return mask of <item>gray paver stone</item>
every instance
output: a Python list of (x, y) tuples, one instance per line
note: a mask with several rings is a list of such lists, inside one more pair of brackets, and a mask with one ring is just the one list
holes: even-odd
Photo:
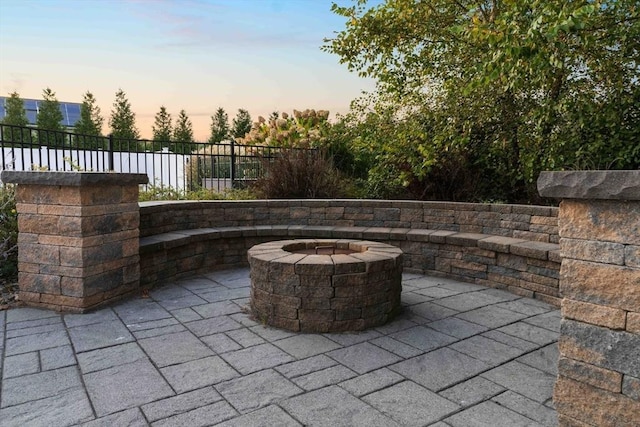
[(70, 345), (68, 345), (57, 347), (41, 350), (40, 353), (41, 366), (42, 370), (49, 370), (76, 365), (77, 363), (73, 349)]
[(184, 308), (173, 310), (170, 312), (179, 322), (184, 323), (202, 319), (202, 317), (190, 307), (186, 307), (188, 308)]
[(363, 397), (363, 400), (388, 415), (403, 425), (408, 426), (422, 426), (429, 423), (434, 422), (458, 410), (459, 406), (416, 384), (410, 381), (405, 381), (390, 387), (373, 393)]
[(402, 359), (400, 357), (383, 349), (366, 342), (352, 346), (332, 351), (326, 354), (327, 355), (360, 374), (375, 370), (394, 363)]
[(172, 317), (171, 316), (168, 311), (151, 299), (133, 299), (121, 303), (113, 307), (114, 310), (125, 324), (129, 325), (161, 319)]
[(42, 333), (38, 334), (6, 339), (5, 356), (7, 356), (36, 351), (70, 344), (69, 338), (66, 331), (62, 330), (57, 330), (55, 331)]
[(126, 325), (129, 330), (133, 332), (136, 331), (141, 331), (160, 328), (174, 325), (178, 324), (178, 321), (172, 317), (166, 318), (144, 322), (129, 324)]
[(447, 423), (453, 427), (540, 427), (540, 424), (493, 402), (487, 401), (467, 409), (444, 420)]
[(515, 360), (543, 371), (554, 376), (558, 376), (558, 368), (559, 352), (557, 343), (553, 343), (521, 357)]
[(222, 400), (220, 394), (211, 386), (170, 397), (143, 405), (142, 410), (147, 418), (151, 422), (166, 418), (204, 406)]
[(222, 401), (200, 407), (187, 412), (151, 423), (153, 427), (182, 427), (186, 426), (193, 427), (208, 426), (234, 417), (237, 413), (227, 402)]
[(110, 368), (116, 366), (135, 362), (139, 360), (145, 360), (148, 358), (140, 348), (137, 343), (127, 343), (125, 344), (99, 349), (93, 350), (88, 352), (80, 353), (77, 356), (80, 367), (83, 373), (88, 373)]
[(558, 333), (560, 332), (560, 312), (557, 310), (527, 318), (526, 322), (552, 331)]
[(289, 397), (302, 393), (303, 390), (273, 370), (269, 369), (218, 384), (216, 388), (225, 399), (239, 412), (244, 413), (279, 402)]
[(138, 340), (139, 344), (149, 356), (157, 366), (161, 368), (167, 366), (190, 361), (214, 355), (213, 351), (210, 349), (191, 333), (187, 331)]
[(492, 400), (501, 405), (511, 410), (534, 420), (547, 427), (554, 427), (558, 425), (558, 419), (556, 411), (521, 395), (511, 391), (507, 391), (495, 397)]
[(490, 398), (504, 391), (505, 388), (482, 377), (473, 377), (473, 378), (441, 391), (439, 394), (444, 397), (462, 406), (470, 406), (482, 401)]
[(525, 351), (530, 351), (539, 347), (539, 345), (530, 341), (527, 341), (517, 337), (510, 335), (504, 333), (496, 330), (490, 330), (480, 335), (507, 345), (518, 348)]
[(390, 369), (433, 391), (438, 391), (457, 383), (470, 378), (489, 368), (486, 363), (468, 356), (464, 354), (448, 348), (442, 348), (432, 352), (389, 366)]
[(184, 326), (180, 324), (168, 326), (158, 328), (142, 330), (133, 332), (133, 335), (139, 340), (147, 338), (151, 338), (161, 336), (165, 336), (171, 334), (187, 331), (187, 330)]
[(122, 365), (83, 375), (87, 391), (98, 416), (103, 416), (173, 395), (173, 391), (149, 361), (145, 360), (140, 360), (133, 363)]
[(225, 334), (243, 347), (248, 347), (260, 344), (265, 343), (264, 339), (247, 328), (238, 329), (226, 332)]
[(15, 322), (19, 322), (54, 317), (59, 317), (60, 315), (54, 311), (32, 308), (26, 307), (19, 310), (8, 310), (6, 316), (7, 329), (11, 323)]
[(111, 427), (116, 426), (139, 427), (146, 427), (148, 424), (139, 408), (132, 408), (97, 419), (84, 424), (83, 427)]
[(100, 323), (118, 320), (118, 318), (111, 308), (106, 308), (91, 313), (77, 314), (65, 314), (63, 318), (65, 323), (69, 328), (79, 326), (87, 326), (85, 325)]
[(13, 356), (7, 356), (4, 361), (4, 365), (2, 371), (2, 378), (5, 379), (36, 373), (40, 371), (40, 365), (37, 351)]
[(394, 339), (388, 336), (384, 336), (370, 341), (371, 343), (375, 345), (391, 352), (403, 358), (410, 358), (418, 355), (423, 353), (423, 351)]
[(558, 340), (558, 333), (523, 322), (519, 322), (496, 329), (498, 331), (541, 345), (546, 345)]
[(516, 357), (521, 355), (524, 351), (515, 347), (509, 346), (482, 336), (474, 336), (451, 345), (450, 348), (485, 362), (490, 365), (496, 366)]
[(74, 425), (94, 418), (93, 412), (91, 406), (84, 390), (78, 387), (60, 392), (50, 397), (27, 402), (16, 406), (12, 406), (4, 409), (0, 409), (0, 417), (3, 427), (44, 427)]
[(237, 377), (238, 373), (234, 370), (218, 356), (209, 357), (166, 367), (161, 369), (162, 374), (177, 392), (181, 393), (211, 385)]
[(242, 347), (236, 342), (223, 333), (220, 333), (202, 337), (199, 339), (206, 344), (210, 348), (215, 352), (219, 354), (237, 350), (242, 349)]
[(274, 369), (288, 378), (292, 378), (308, 374), (314, 372), (322, 370), (337, 364), (337, 362), (330, 358), (324, 355), (318, 355), (309, 358), (281, 365)]
[(507, 388), (525, 396), (538, 402), (543, 403), (552, 396), (553, 387), (555, 382), (555, 377), (539, 370), (523, 364), (516, 361), (512, 361), (482, 374), (482, 376)]
[(414, 305), (409, 308), (409, 311), (430, 321), (434, 321), (446, 318), (452, 316), (456, 315), (458, 311), (438, 305), (432, 302), (427, 302), (415, 305)]
[(302, 359), (319, 354), (340, 348), (341, 346), (335, 342), (321, 335), (313, 334), (300, 334), (274, 342), (274, 344), (286, 352), (298, 359)]
[(338, 383), (355, 377), (357, 374), (351, 370), (342, 365), (338, 365), (327, 368), (323, 370), (314, 372), (292, 379), (293, 382), (300, 387), (308, 391), (317, 389)]
[(287, 412), (305, 425), (314, 426), (339, 427), (385, 427), (400, 426), (395, 421), (340, 388), (336, 386), (331, 386), (288, 399), (280, 404)]
[(454, 317), (448, 318), (429, 323), (429, 327), (445, 334), (453, 336), (462, 339), (481, 333), (488, 330), (487, 327), (473, 323)]
[(10, 330), (7, 330), (6, 335), (7, 338), (11, 338), (23, 336), (33, 335), (41, 333), (64, 330), (64, 324), (56, 318), (48, 318), (44, 321), (54, 320), (56, 322), (50, 324), (42, 325)]
[(266, 343), (245, 349), (222, 354), (221, 357), (237, 370), (244, 375), (252, 373), (257, 371), (274, 367), (285, 363), (292, 362), (294, 358), (270, 343)]
[(271, 405), (240, 416), (216, 425), (216, 427), (272, 427), (276, 426), (281, 427), (297, 427), (302, 425), (294, 419), (278, 406)]
[(82, 386), (81, 380), (78, 372), (75, 367), (68, 367), (59, 369), (36, 373), (13, 378), (9, 378), (2, 381), (2, 408), (48, 397), (53, 396), (66, 390), (78, 388)]
[(227, 316), (221, 316), (190, 322), (184, 325), (198, 337), (200, 337), (241, 328), (242, 325)]
[(386, 368), (382, 368), (343, 382), (338, 385), (355, 396), (359, 397), (387, 387), (405, 380), (402, 376)]
[(491, 328), (495, 328), (515, 322), (527, 316), (526, 315), (495, 306), (486, 306), (477, 309), (459, 314), (456, 317)]
[(433, 329), (423, 326), (416, 326), (416, 327), (404, 330), (390, 335), (392, 338), (410, 345), (423, 351), (430, 351), (450, 344), (459, 340), (452, 336), (441, 333)]
[(194, 311), (204, 318), (218, 317), (219, 316), (234, 314), (240, 312), (241, 310), (239, 306), (230, 301), (223, 301), (219, 302), (209, 303), (192, 307)]
[(76, 327), (69, 329), (69, 334), (74, 345), (76, 352), (82, 352), (121, 344), (134, 341), (134, 338), (121, 321), (110, 321), (99, 324), (94, 324)]

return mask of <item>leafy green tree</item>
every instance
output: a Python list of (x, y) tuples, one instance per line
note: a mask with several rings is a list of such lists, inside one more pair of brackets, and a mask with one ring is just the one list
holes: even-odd
[(104, 138), (94, 138), (102, 135), (102, 127), (105, 119), (102, 117), (100, 108), (97, 104), (95, 98), (91, 92), (87, 91), (83, 96), (83, 100), (80, 111), (80, 118), (75, 125), (75, 133), (82, 135), (77, 137), (77, 146), (85, 148), (103, 148)]
[(211, 117), (212, 121), (211, 126), (211, 136), (209, 139), (209, 143), (218, 143), (229, 138), (230, 129), (228, 120), (228, 116), (224, 109), (221, 107), (216, 110), (215, 115)]
[[(10, 93), (8, 98), (6, 98), (4, 107), (5, 113), (1, 123), (5, 125), (21, 127), (26, 127), (29, 123), (24, 106), (24, 101), (15, 90), (13, 93)], [(6, 127), (2, 126), (2, 137), (3, 141), (11, 141), (16, 142), (29, 141), (29, 131), (10, 127)]]
[[(596, 167), (637, 168), (640, 164), (640, 102), (640, 11), (635, 0), (576, 0), (464, 2), (453, 0), (390, 0), (371, 8), (360, 0), (350, 7), (332, 6), (333, 11), (346, 18), (346, 28), (325, 43), (324, 49), (339, 56), (349, 69), (377, 81), (377, 93), (357, 107), (361, 115), (352, 127), (359, 127), (368, 113), (395, 124), (378, 144), (393, 151), (404, 144), (408, 149), (398, 151), (398, 157), (379, 156), (375, 161), (391, 162), (388, 166), (396, 167), (405, 188), (414, 188), (418, 196), (511, 201), (536, 201), (535, 182), (540, 170), (587, 166)], [(443, 196), (431, 187), (433, 182), (455, 178), (455, 182), (441, 181), (441, 187), (464, 189)]]
[(161, 106), (159, 112), (155, 116), (155, 121), (152, 128), (153, 134), (153, 150), (159, 150), (165, 147), (169, 147), (172, 135), (172, 123), (171, 116), (166, 110), (165, 106)]
[(244, 138), (247, 133), (251, 130), (252, 124), (252, 120), (250, 115), (248, 111), (244, 109), (238, 109), (238, 112), (236, 116), (232, 121), (231, 135), (235, 138)]
[(135, 114), (131, 109), (131, 105), (126, 96), (125, 92), (120, 88), (116, 93), (116, 97), (109, 121), (109, 125), (111, 130), (111, 135), (114, 141), (114, 150), (120, 150), (139, 149), (139, 144), (137, 140), (139, 138), (139, 132), (135, 124)]
[(49, 88), (43, 89), (43, 100), (40, 104), (36, 120), (36, 127), (42, 131), (38, 131), (38, 139), (41, 144), (52, 145), (62, 144), (64, 140), (64, 136), (60, 134), (65, 128), (61, 123), (64, 119), (63, 115), (60, 109), (60, 105), (54, 92)]
[(192, 123), (190, 119), (187, 115), (184, 109), (180, 111), (180, 112), (176, 120), (173, 136), (173, 140), (174, 142), (172, 151), (179, 153), (189, 153), (195, 148)]

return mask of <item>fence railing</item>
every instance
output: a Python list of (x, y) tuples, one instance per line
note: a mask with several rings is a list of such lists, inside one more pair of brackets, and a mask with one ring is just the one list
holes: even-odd
[(81, 134), (7, 125), (0, 125), (0, 170), (32, 170), (36, 169), (56, 171), (84, 170), (89, 171), (111, 171), (131, 173), (147, 173), (151, 185), (169, 187), (180, 190), (214, 189), (218, 191), (239, 186), (263, 176), (266, 165), (271, 162), (285, 149), (280, 147), (235, 144), (234, 140), (215, 144), (195, 142), (158, 141), (141, 139), (131, 140)]

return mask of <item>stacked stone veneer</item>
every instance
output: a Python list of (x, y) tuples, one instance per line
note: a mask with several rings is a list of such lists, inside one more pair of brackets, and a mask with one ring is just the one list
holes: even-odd
[[(319, 240), (301, 239), (269, 242), (254, 246), (247, 252), (251, 270), (251, 308), (256, 319), (270, 325), (294, 331), (311, 332), (336, 332), (361, 330), (385, 324), (397, 314), (400, 308), (402, 269), (402, 250), (379, 242), (347, 240)], [(294, 253), (301, 249), (312, 249), (320, 245), (355, 251), (349, 254), (312, 254)]]
[(640, 171), (595, 171), (591, 172), (554, 172), (541, 175), (538, 186), (542, 196), (562, 198), (559, 215), (559, 231), (562, 258), (560, 289), (563, 296), (561, 334), (559, 342), (560, 357), (554, 399), (561, 426), (640, 426)]
[(19, 251), (19, 299), (29, 305), (73, 312), (82, 312), (132, 292), (139, 288), (139, 223), (138, 184), (147, 182), (147, 175), (80, 172), (24, 172), (2, 171), (2, 182), (17, 184), (18, 239)]
[(255, 244), (273, 240), (292, 238), (345, 238), (381, 241), (403, 249), (405, 271), (439, 275), (505, 289), (523, 296), (534, 297), (558, 305), (560, 301), (558, 288), (560, 261), (557, 229), (557, 208), (537, 206), (408, 201), (346, 200), (261, 200), (243, 201), (141, 202), (141, 278), (143, 286), (153, 286), (166, 280), (213, 269), (246, 265), (246, 251)]

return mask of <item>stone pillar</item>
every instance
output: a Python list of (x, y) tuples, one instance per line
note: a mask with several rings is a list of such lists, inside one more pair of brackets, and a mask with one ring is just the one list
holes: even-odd
[(83, 312), (138, 290), (140, 277), (139, 256), (139, 216), (138, 193), (139, 185), (149, 181), (146, 174), (129, 174), (82, 172), (2, 171), (2, 182), (17, 184), (18, 240), (19, 299), (28, 305), (78, 313)]
[(640, 171), (599, 171), (543, 172), (538, 181), (538, 189), (542, 196), (562, 199), (559, 212), (559, 231), (562, 261), (560, 276), (560, 291), (562, 298), (562, 319), (559, 343), (560, 356), (554, 394), (554, 400), (561, 426), (640, 426)]

